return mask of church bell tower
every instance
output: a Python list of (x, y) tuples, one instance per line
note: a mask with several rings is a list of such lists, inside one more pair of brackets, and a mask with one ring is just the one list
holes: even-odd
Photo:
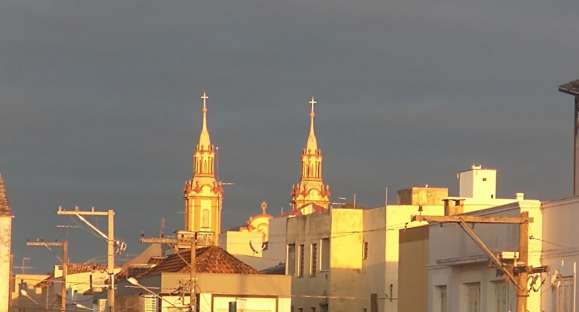
[(313, 213), (317, 211), (324, 211), (328, 209), (330, 205), (330, 189), (328, 185), (324, 184), (323, 177), (323, 158), (321, 149), (318, 146), (315, 131), (315, 105), (317, 102), (313, 96), (308, 103), (311, 105), (310, 112), (310, 124), (309, 133), (307, 138), (306, 145), (301, 154), (301, 175), (298, 183), (293, 186), (291, 194), (291, 202), (293, 210), (292, 214), (303, 215)]
[(202, 125), (198, 143), (193, 153), (193, 178), (187, 182), (184, 189), (185, 209), (185, 227), (186, 231), (197, 233), (197, 238), (198, 246), (218, 245), (221, 225), (221, 210), (222, 206), (223, 190), (221, 182), (217, 180), (216, 173), (216, 148), (211, 143), (210, 135), (207, 126), (207, 95), (204, 91), (201, 97), (202, 105)]

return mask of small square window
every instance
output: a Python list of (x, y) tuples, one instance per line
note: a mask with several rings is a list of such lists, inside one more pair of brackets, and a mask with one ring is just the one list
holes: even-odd
[(485, 182), (487, 181), (487, 178), (482, 178), (482, 181)]

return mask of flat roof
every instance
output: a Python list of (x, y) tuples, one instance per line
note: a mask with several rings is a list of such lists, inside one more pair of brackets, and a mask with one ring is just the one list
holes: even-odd
[(569, 94), (576, 96), (579, 96), (579, 80), (575, 80), (559, 86), (558, 90), (561, 92)]

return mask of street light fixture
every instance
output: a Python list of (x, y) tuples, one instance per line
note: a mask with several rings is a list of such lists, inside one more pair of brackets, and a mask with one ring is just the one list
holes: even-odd
[(97, 311), (95, 309), (91, 308), (79, 303), (77, 303), (75, 304), (76, 308), (87, 310), (93, 311)]
[(20, 294), (28, 299), (37, 305), (39, 305), (39, 304), (36, 300), (31, 297), (25, 289), (20, 289)]

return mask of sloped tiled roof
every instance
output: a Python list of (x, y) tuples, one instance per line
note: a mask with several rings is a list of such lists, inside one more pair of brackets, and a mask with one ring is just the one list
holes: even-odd
[(116, 279), (124, 279), (130, 276), (136, 276), (140, 275), (148, 270), (160, 262), (159, 259), (163, 259), (163, 248), (161, 244), (151, 244), (142, 251), (137, 255), (126, 262), (122, 265), (121, 270), (116, 276)]
[(73, 274), (90, 272), (97, 271), (106, 271), (107, 269), (107, 264), (99, 263), (69, 263), (67, 269), (67, 274)]
[[(259, 273), (255, 269), (236, 258), (221, 248), (216, 246), (211, 246), (196, 249), (196, 270), (200, 273), (221, 273), (244, 274), (254, 274)], [(177, 253), (170, 255), (156, 266), (151, 269), (140, 276), (141, 277), (159, 274), (163, 272), (190, 272), (188, 264), (190, 261), (190, 250), (184, 250)]]
[(281, 262), (274, 266), (273, 266), (260, 270), (260, 273), (267, 274), (284, 275), (285, 273), (285, 263)]
[(6, 190), (4, 180), (1, 174), (0, 175), (0, 216), (12, 216), (12, 212), (9, 201), (8, 199)]
[(576, 80), (559, 86), (559, 91), (570, 94), (575, 95), (579, 95), (579, 80)]

